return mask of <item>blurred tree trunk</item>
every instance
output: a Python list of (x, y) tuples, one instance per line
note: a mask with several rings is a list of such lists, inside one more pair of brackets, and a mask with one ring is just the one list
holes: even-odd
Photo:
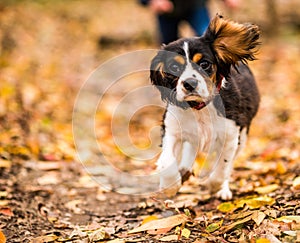
[(266, 0), (267, 14), (268, 22), (268, 26), (267, 31), (269, 35), (277, 35), (279, 30), (279, 26), (280, 22), (279, 23), (279, 18), (277, 10), (277, 5), (276, 0)]

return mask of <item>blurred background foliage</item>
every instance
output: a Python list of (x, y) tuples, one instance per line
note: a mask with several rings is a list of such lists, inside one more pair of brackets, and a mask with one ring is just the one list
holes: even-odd
[[(45, 160), (74, 160), (75, 150), (72, 139), (72, 109), (78, 90), (93, 70), (108, 59), (129, 51), (148, 48), (158, 48), (155, 18), (149, 10), (139, 5), (136, 0), (88, 0), (84, 1), (70, 0), (1, 0), (0, 5), (0, 153), (3, 159), (34, 158)], [(252, 145), (250, 145), (248, 156), (267, 155), (268, 159), (277, 156), (296, 156), (295, 151), (300, 143), (299, 124), (299, 116), (300, 66), (299, 62), (300, 12), (300, 2), (296, 0), (261, 0), (241, 1), (240, 9), (233, 11), (226, 8), (221, 1), (211, 0), (210, 5), (211, 15), (219, 12), (236, 21), (257, 23), (261, 28), (263, 42), (258, 61), (252, 64), (263, 95), (261, 110), (254, 123)], [(193, 32), (184, 24), (181, 29), (182, 36), (190, 36)], [(144, 80), (146, 85), (150, 80)]]

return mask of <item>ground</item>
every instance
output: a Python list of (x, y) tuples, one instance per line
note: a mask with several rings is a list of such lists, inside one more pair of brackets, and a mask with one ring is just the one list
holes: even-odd
[[(257, 22), (262, 30), (262, 43), (257, 60), (250, 64), (256, 77), (261, 94), (260, 109), (253, 123), (246, 149), (236, 163), (231, 184), (234, 195), (232, 200), (225, 202), (214, 197), (192, 177), (184, 185), (176, 197), (167, 200), (152, 196), (136, 196), (115, 193), (112, 189), (102, 187), (91, 178), (77, 156), (72, 133), (72, 111), (75, 100), (81, 86), (95, 68), (112, 58), (131, 51), (158, 48), (155, 39), (155, 22), (152, 15), (133, 1), (45, 1), (3, 1), (0, 5), (0, 37), (1, 43), (0, 74), (0, 242), (164, 242), (300, 242), (300, 165), (299, 161), (300, 141), (300, 110), (299, 106), (300, 96), (299, 25), (296, 1), (287, 1), (279, 10), (280, 19), (277, 33), (270, 32), (268, 19), (264, 11), (259, 17), (252, 7), (266, 8), (261, 1), (250, 3), (238, 12), (226, 12), (221, 3), (213, 3), (211, 9), (219, 8), (236, 20)], [(101, 138), (103, 153), (119, 169), (139, 175), (153, 170), (155, 158), (141, 164), (123, 153), (114, 144), (110, 133), (111, 109), (119, 98), (112, 94), (105, 99), (105, 108), (97, 112), (97, 129)], [(146, 108), (132, 118), (129, 129), (133, 143), (139, 148), (149, 147), (151, 143), (148, 137), (149, 130), (159, 125), (163, 108)], [(146, 85), (149, 81), (146, 73), (140, 76), (128, 77), (128, 80), (141, 80), (115, 88), (120, 96), (124, 88)], [(183, 27), (183, 35), (189, 35), (190, 31)], [(154, 131), (151, 138), (159, 139)], [(155, 151), (159, 151), (158, 144), (154, 144)], [(116, 123), (124, 121), (117, 117)], [(196, 167), (202, 162), (198, 159)]]

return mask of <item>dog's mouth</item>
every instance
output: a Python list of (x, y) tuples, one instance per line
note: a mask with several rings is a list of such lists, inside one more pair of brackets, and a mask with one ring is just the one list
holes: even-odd
[(198, 95), (192, 94), (193, 95), (189, 95), (184, 98), (184, 100), (188, 103), (190, 107), (194, 109), (199, 110), (205, 107), (210, 101), (210, 99), (206, 100), (202, 98), (202, 97)]
[(203, 98), (201, 96), (194, 94), (186, 96), (184, 98), (185, 101), (190, 102), (197, 102), (202, 103), (200, 102), (205, 102)]

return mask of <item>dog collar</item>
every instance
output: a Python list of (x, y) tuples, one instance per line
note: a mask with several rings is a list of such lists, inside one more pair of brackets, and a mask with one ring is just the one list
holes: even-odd
[[(214, 95), (212, 98), (205, 102), (200, 102), (196, 105), (194, 106), (193, 104), (192, 108), (198, 110), (200, 110), (209, 104), (214, 98)], [(220, 75), (218, 83), (216, 87), (216, 93), (219, 93), (222, 86), (222, 79), (225, 78), (221, 75)]]

